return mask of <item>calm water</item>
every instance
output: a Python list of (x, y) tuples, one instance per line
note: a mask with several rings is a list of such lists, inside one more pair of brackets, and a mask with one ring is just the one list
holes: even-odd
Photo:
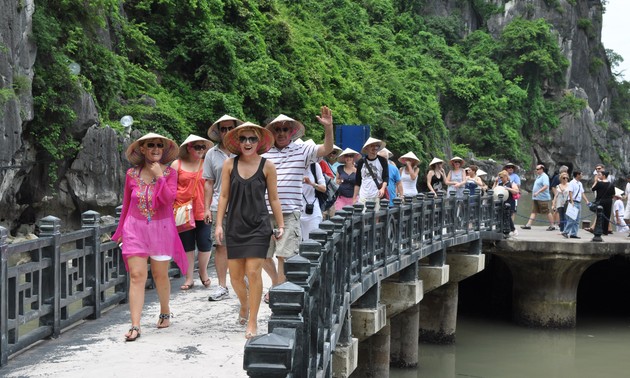
[(446, 346), (420, 344), (420, 359), (419, 368), (411, 370), (392, 369), (391, 378), (412, 378), (420, 377), (441, 378), (464, 377), (502, 378), (535, 377), (555, 378), (576, 377), (630, 377), (630, 318), (604, 318), (578, 319), (578, 327), (573, 330), (543, 330), (521, 327), (504, 321), (465, 317), (458, 319), (456, 345)]

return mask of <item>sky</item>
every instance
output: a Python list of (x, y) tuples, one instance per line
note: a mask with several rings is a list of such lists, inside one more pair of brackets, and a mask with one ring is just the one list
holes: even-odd
[(623, 71), (623, 80), (630, 81), (630, 23), (628, 17), (630, 14), (630, 0), (609, 0), (606, 6), (606, 10), (603, 16), (602, 39), (603, 44), (606, 49), (611, 49), (618, 54), (622, 56), (624, 60), (613, 72), (618, 72)]

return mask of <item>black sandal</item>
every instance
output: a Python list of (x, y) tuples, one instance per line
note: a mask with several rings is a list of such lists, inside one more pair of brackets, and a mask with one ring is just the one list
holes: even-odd
[[(125, 337), (125, 341), (128, 342), (132, 342), (141, 337), (140, 328), (137, 326), (132, 326), (129, 330), (128, 334), (130, 335), (126, 336)], [(134, 330), (136, 332), (136, 336), (132, 338)]]
[[(159, 320), (157, 326), (157, 328), (168, 328), (170, 325), (170, 318), (174, 315), (171, 313), (167, 313), (169, 314), (160, 314), (159, 316)], [(165, 325), (161, 325), (166, 321), (164, 320), (168, 320), (169, 322), (169, 324), (164, 326)]]

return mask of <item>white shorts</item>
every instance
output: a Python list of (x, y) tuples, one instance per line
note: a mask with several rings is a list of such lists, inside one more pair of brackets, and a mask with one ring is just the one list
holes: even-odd
[(167, 255), (151, 255), (153, 256), (149, 256), (152, 260), (159, 261), (167, 261), (171, 260), (172, 257)]

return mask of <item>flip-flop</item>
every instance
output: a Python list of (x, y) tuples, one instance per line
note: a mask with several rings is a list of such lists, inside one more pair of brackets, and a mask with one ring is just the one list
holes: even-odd
[(205, 280), (202, 279), (200, 275), (199, 278), (202, 283), (204, 287), (209, 288), (211, 284), (211, 279), (209, 277)]
[(190, 283), (192, 284), (185, 284), (180, 286), (180, 289), (184, 291), (192, 289), (194, 286), (194, 282)]

